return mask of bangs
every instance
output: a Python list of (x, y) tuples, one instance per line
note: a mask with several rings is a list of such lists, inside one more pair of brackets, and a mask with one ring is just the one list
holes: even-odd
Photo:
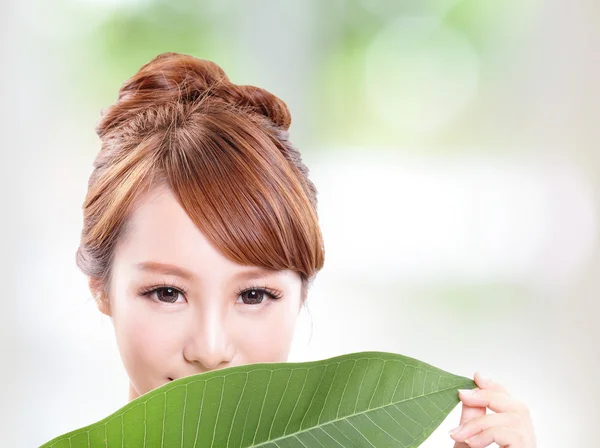
[(168, 130), (163, 140), (162, 151), (163, 168), (170, 187), (190, 218), (216, 248), (232, 261), (244, 265), (254, 265), (276, 270), (287, 269), (299, 272), (303, 280), (311, 279), (321, 268), (324, 261), (324, 249), (316, 212), (308, 195), (308, 186), (300, 181), (300, 173), (284, 156), (276, 140), (265, 132), (253, 121), (225, 108), (216, 111), (213, 105), (210, 115), (203, 115), (201, 120)]

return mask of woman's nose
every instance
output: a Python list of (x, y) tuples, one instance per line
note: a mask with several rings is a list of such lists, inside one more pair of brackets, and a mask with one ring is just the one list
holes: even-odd
[(218, 310), (205, 310), (195, 314), (194, 319), (189, 325), (188, 337), (183, 348), (183, 354), (186, 360), (192, 363), (200, 364), (204, 371), (213, 370), (217, 368), (222, 364), (226, 364), (230, 363), (233, 357), (233, 349), (224, 318), (220, 316)]

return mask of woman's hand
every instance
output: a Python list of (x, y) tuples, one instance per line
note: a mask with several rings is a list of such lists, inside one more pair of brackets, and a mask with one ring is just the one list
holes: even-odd
[[(474, 379), (478, 388), (466, 391), (459, 391), (459, 398), (462, 402), (463, 406), (460, 426), (450, 432), (450, 437), (456, 441), (454, 448), (485, 448), (496, 442), (501, 448), (537, 448), (531, 419), (528, 408), (521, 402), (511, 396), (503, 386), (490, 380), (482, 378), (479, 373), (475, 373)], [(486, 415), (487, 408), (494, 412)]]

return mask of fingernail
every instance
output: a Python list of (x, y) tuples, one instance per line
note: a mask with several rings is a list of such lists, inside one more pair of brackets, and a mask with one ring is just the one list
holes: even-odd
[(492, 380), (488, 377), (484, 375), (480, 372), (478, 372), (479, 375), (481, 380), (485, 383), (491, 383)]
[(456, 428), (455, 428), (450, 431), (449, 432), (450, 435), (454, 435), (458, 433), (462, 429), (463, 425), (461, 425)]
[(458, 392), (464, 394), (462, 395), (472, 396), (475, 392), (475, 390), (471, 389), (459, 389)]

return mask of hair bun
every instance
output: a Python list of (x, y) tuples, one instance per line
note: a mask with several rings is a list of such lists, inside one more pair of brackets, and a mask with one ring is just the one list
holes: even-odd
[(238, 104), (249, 108), (254, 112), (264, 116), (270, 120), (274, 125), (284, 130), (288, 130), (291, 123), (291, 116), (287, 105), (278, 97), (264, 89), (258, 87), (246, 85), (241, 86), (233, 85), (231, 92), (239, 91), (237, 98)]
[(216, 64), (210, 61), (197, 59), (191, 56), (169, 52), (160, 54), (140, 68), (136, 74), (124, 83), (119, 92), (119, 101), (134, 96), (138, 99), (143, 99), (147, 98), (156, 101), (162, 99), (166, 102), (176, 100), (187, 102), (194, 101), (220, 84), (229, 83), (229, 79), (223, 70)]
[(220, 66), (213, 62), (188, 55), (170, 52), (160, 54), (140, 68), (138, 72), (123, 84), (120, 90), (117, 103), (106, 112), (96, 129), (100, 136), (110, 129), (127, 120), (141, 110), (161, 104), (176, 103), (193, 103), (199, 101), (214, 101), (228, 104), (242, 111), (261, 115), (268, 119), (277, 127), (287, 131), (291, 122), (290, 112), (285, 103), (276, 96), (265, 90), (254, 86), (232, 84)]

